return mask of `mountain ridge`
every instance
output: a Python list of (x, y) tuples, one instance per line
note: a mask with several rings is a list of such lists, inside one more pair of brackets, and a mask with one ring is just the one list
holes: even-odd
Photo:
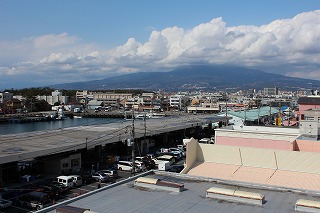
[(291, 90), (299, 88), (306, 88), (311, 83), (315, 87), (320, 87), (320, 81), (283, 76), (282, 75), (264, 72), (260, 70), (242, 67), (219, 65), (194, 65), (192, 66), (188, 66), (180, 67), (168, 72), (140, 72), (127, 74), (120, 76), (111, 77), (98, 80), (60, 84), (49, 86), (58, 89), (92, 90), (132, 89), (157, 90), (175, 91), (194, 90), (220, 90), (228, 88), (241, 89), (247, 89), (252, 88), (257, 89), (261, 89), (265, 87), (277, 87)]

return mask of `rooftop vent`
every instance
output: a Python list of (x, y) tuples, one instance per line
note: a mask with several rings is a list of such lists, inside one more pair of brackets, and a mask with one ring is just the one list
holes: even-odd
[(264, 197), (262, 194), (243, 191), (232, 189), (218, 188), (212, 187), (206, 191), (206, 197), (221, 200), (225, 200), (233, 202), (239, 202), (252, 204), (261, 205), (265, 203)]
[(158, 179), (149, 178), (143, 177), (139, 177), (141, 178), (137, 178), (134, 183), (134, 186), (152, 189), (159, 190), (161, 190), (173, 192), (181, 192), (183, 189), (184, 191), (184, 184), (177, 183), (166, 181), (165, 181)]

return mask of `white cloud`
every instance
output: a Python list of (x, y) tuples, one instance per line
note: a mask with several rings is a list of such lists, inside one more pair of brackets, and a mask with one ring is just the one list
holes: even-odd
[[(33, 76), (33, 79), (42, 79), (47, 78), (49, 84), (98, 79), (126, 72), (160, 70), (193, 63), (233, 64), (239, 66), (268, 67), (268, 71), (281, 72), (278, 67), (289, 67), (281, 70), (290, 70), (281, 73), (286, 75), (320, 80), (318, 68), (320, 64), (320, 10), (299, 14), (291, 19), (277, 20), (263, 26), (235, 26), (227, 27), (222, 18), (215, 18), (207, 23), (201, 23), (191, 29), (182, 29), (177, 26), (169, 27), (159, 31), (153, 30), (150, 35), (149, 40), (143, 43), (139, 42), (134, 38), (129, 38), (126, 43), (113, 49), (105, 50), (98, 48), (98, 44), (87, 44), (77, 37), (66, 33), (42, 35), (17, 41), (0, 41), (0, 65), (0, 75), (3, 79), (7, 79), (22, 76)], [(55, 78), (50, 77), (55, 74)]]
[(43, 58), (40, 62), (46, 64), (44, 63), (51, 64), (55, 64), (53, 63), (62, 64), (73, 64), (79, 61), (80, 60), (80, 56), (76, 53), (69, 53), (65, 54), (61, 53), (53, 53), (48, 57)]
[(50, 34), (37, 37), (33, 38), (30, 38), (33, 44), (36, 49), (41, 49), (54, 48), (59, 47), (70, 46), (74, 44), (78, 41), (78, 38), (74, 36), (70, 36), (66, 33), (62, 33), (57, 35), (53, 34)]

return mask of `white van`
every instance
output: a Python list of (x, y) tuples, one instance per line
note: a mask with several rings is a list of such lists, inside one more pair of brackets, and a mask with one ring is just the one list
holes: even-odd
[(66, 187), (71, 188), (74, 186), (74, 180), (72, 176), (58, 176), (56, 179), (57, 182), (62, 184)]

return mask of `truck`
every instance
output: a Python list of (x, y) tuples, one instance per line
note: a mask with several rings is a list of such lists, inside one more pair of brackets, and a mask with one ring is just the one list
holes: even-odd
[(160, 160), (156, 158), (151, 159), (155, 162), (155, 168), (161, 171), (166, 171), (170, 168), (171, 164), (169, 161), (164, 160)]

